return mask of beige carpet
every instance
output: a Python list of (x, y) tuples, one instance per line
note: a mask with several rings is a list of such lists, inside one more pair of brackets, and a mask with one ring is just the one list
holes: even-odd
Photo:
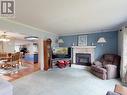
[(66, 69), (54, 69), (47, 72), (41, 71), (36, 72), (32, 74), (19, 79), (12, 82), (12, 83), (14, 86), (14, 95), (105, 95), (107, 91), (113, 91), (115, 86), (115, 84), (119, 84), (120, 83), (119, 80), (115, 79), (107, 80), (102, 80), (91, 74), (89, 71), (85, 70), (78, 69), (72, 68), (68, 68)]

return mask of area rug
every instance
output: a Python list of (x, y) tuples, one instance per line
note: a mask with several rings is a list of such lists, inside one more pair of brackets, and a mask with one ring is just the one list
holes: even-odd
[(89, 71), (80, 69), (71, 68), (68, 68), (64, 69), (54, 69), (46, 72), (42, 71), (38, 71), (22, 78), (20, 78), (12, 82), (12, 83), (14, 87), (14, 95), (106, 95), (106, 92), (109, 91), (113, 91), (115, 86), (115, 84), (120, 84), (120, 81), (117, 79), (106, 80), (102, 80), (91, 74)]

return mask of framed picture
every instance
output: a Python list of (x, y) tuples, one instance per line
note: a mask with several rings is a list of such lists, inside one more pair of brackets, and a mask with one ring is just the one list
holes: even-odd
[(79, 35), (78, 38), (78, 46), (87, 46), (87, 35)]

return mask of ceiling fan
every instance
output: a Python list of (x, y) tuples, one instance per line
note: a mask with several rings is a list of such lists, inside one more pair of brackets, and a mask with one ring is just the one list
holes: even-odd
[(8, 34), (7, 36), (5, 31), (4, 34), (0, 36), (0, 41), (5, 42), (9, 42), (11, 39), (11, 37), (8, 37)]

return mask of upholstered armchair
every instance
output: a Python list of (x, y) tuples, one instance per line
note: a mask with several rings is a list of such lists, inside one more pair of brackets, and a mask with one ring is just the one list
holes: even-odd
[(111, 79), (114, 78), (119, 77), (120, 71), (120, 58), (121, 60), (120, 56), (113, 54), (104, 54), (101, 58), (101, 59), (93, 63), (93, 65), (91, 65), (91, 72), (98, 77), (105, 80), (107, 79)]

